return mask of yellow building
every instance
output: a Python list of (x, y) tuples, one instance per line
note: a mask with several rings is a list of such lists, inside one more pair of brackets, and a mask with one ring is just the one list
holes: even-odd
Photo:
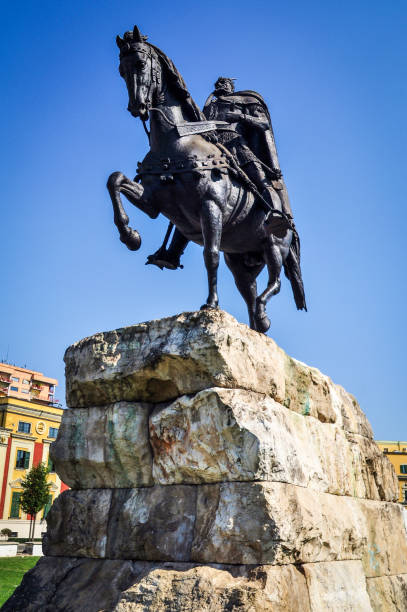
[(380, 440), (375, 442), (386, 455), (392, 464), (394, 468), (399, 481), (399, 500), (403, 505), (407, 507), (407, 441), (386, 441)]
[[(51, 484), (49, 502), (37, 518), (43, 518), (57, 495), (66, 488), (54, 471), (49, 456), (50, 445), (56, 438), (64, 410), (55, 405), (54, 392), (58, 380), (41, 375), (41, 373), (0, 363), (0, 379), (1, 383), (0, 404), (0, 530), (6, 526), (21, 537), (28, 537), (29, 518), (21, 511), (20, 502), (22, 491), (21, 483), (30, 469), (42, 462), (49, 466), (50, 470), (48, 480)], [(45, 523), (38, 522), (35, 537), (45, 530)]]

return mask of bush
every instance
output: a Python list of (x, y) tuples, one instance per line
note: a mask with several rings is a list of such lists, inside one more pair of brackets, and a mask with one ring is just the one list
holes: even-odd
[(3, 528), (2, 530), (1, 528), (0, 534), (8, 537), (9, 538), (12, 534), (13, 533), (11, 529), (7, 528)]

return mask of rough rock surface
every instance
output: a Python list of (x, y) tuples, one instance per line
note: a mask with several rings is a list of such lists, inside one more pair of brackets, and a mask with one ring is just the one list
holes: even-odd
[[(208, 563), (265, 564), (312, 563), (336, 560), (362, 559), (366, 576), (407, 573), (407, 544), (401, 505), (314, 492), (307, 488), (282, 483), (260, 482), (225, 482), (211, 485), (177, 485), (130, 489), (105, 490), (100, 490), (66, 491), (59, 497), (49, 513), (48, 530), (44, 540), (44, 551), (46, 555), (112, 558), (154, 561), (161, 560)], [(90, 515), (92, 519), (91, 529), (87, 529)]]
[(407, 608), (407, 574), (402, 575), (386, 575), (374, 578), (367, 578), (367, 589), (370, 599), (372, 608), (374, 612), (405, 612)]
[(20, 587), (4, 606), (3, 612), (53, 612), (57, 611), (72, 612), (84, 611), (89, 612), (115, 611), (120, 612), (167, 612), (171, 611), (194, 612), (279, 612), (293, 611), (310, 612), (306, 582), (303, 571), (294, 566), (252, 566), (177, 564), (66, 558), (43, 557), (24, 577)]
[(397, 500), (397, 479), (387, 459), (376, 447), (368, 421), (353, 396), (317, 370), (287, 356), (271, 339), (252, 331), (222, 311), (191, 313), (99, 334), (76, 343), (66, 353), (68, 406), (52, 455), (58, 474), (73, 488), (59, 496), (48, 515), (48, 530), (43, 542), (46, 556), (27, 575), (3, 610), (72, 611), (249, 612), (266, 611), (308, 612), (337, 611), (407, 611), (407, 540), (404, 513)]
[(365, 585), (365, 578), (361, 561), (340, 561), (342, 562), (309, 564), (303, 566), (309, 593), (311, 612), (336, 612), (341, 609), (341, 612), (372, 611), (372, 606)]
[(152, 455), (148, 437), (148, 419), (151, 408), (149, 404), (122, 402), (104, 406), (73, 410), (68, 410), (64, 415), (56, 442), (52, 444), (50, 451), (52, 459), (62, 480), (69, 486), (75, 489), (132, 487), (152, 485)]
[(153, 471), (154, 482), (161, 484), (188, 483), (193, 484), (230, 481), (279, 481), (334, 494), (389, 501), (395, 501), (397, 493), (397, 481), (391, 463), (383, 460), (383, 454), (370, 438), (347, 432), (334, 423), (322, 423), (319, 419), (298, 414), (289, 410), (269, 397), (244, 390), (215, 388), (202, 391), (193, 396), (183, 396), (168, 405), (158, 405), (150, 416), (150, 439), (154, 454)]

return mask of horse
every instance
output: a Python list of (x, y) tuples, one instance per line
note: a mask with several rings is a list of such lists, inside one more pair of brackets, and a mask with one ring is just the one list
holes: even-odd
[[(217, 279), (220, 250), (224, 253), (225, 262), (232, 273), (237, 287), (247, 305), (250, 328), (265, 334), (271, 325), (266, 310), (267, 301), (279, 292), (281, 284), (280, 277), (282, 265), (291, 284), (298, 309), (306, 309), (299, 259), (299, 249), (295, 242), (295, 230), (293, 226), (286, 229), (281, 236), (269, 233), (266, 214), (258, 193), (247, 185), (231, 163), (230, 156), (203, 131), (208, 127), (204, 116), (191, 97), (180, 74), (172, 62), (160, 49), (148, 42), (135, 25), (133, 30), (116, 39), (120, 52), (119, 72), (125, 81), (128, 92), (128, 109), (133, 117), (140, 118), (149, 136), (150, 150), (138, 168), (138, 176), (132, 181), (120, 172), (111, 173), (107, 183), (113, 206), (115, 223), (119, 231), (121, 241), (131, 250), (137, 250), (142, 242), (139, 233), (131, 227), (120, 197), (121, 193), (136, 207), (154, 219), (161, 213), (188, 239), (202, 246), (208, 281), (208, 298), (201, 308), (219, 308)], [(266, 265), (268, 272), (267, 287), (258, 296), (256, 279)], [(272, 207), (281, 212), (281, 205), (277, 192), (272, 197)], [(145, 124), (148, 119), (150, 124), (149, 133)]]

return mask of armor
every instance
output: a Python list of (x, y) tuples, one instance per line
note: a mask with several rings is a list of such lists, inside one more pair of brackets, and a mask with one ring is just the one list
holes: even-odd
[[(234, 92), (233, 79), (219, 77), (215, 84), (215, 89), (208, 98), (203, 109), (203, 115), (209, 121), (225, 122), (225, 125), (217, 125), (216, 133), (217, 139), (234, 157), (238, 165), (245, 173), (271, 207), (276, 207), (276, 193), (278, 197), (279, 207), (288, 218), (293, 219), (287, 191), (280, 170), (269, 111), (261, 95), (256, 92), (249, 90)], [(188, 241), (176, 228), (168, 250), (166, 247), (168, 236), (158, 251), (148, 257), (147, 264), (154, 264), (161, 268), (175, 269), (181, 267), (180, 260)]]

